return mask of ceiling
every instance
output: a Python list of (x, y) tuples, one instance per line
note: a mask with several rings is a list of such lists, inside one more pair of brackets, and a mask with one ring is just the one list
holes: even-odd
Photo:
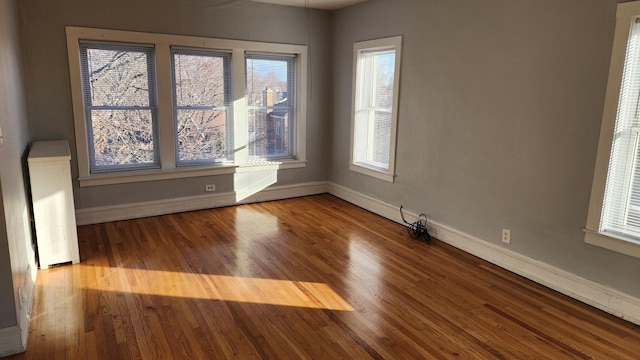
[(307, 7), (316, 9), (329, 10), (334, 10), (349, 6), (366, 1), (368, 0), (253, 0), (253, 1), (265, 3), (276, 4), (281, 5), (303, 7)]

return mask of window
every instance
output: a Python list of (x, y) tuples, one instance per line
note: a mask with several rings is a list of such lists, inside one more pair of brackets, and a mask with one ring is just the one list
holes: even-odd
[(176, 136), (177, 164), (182, 165), (216, 162), (227, 160), (233, 157), (232, 116), (230, 54), (172, 48), (173, 97), (175, 132)]
[(640, 2), (618, 4), (617, 22), (601, 131), (585, 237), (585, 242), (640, 258)]
[(401, 37), (389, 38), (355, 43), (354, 48), (354, 63), (352, 133), (352, 153), (350, 169), (359, 172), (388, 181), (393, 182), (395, 156), (399, 78), (401, 54)]
[(295, 101), (295, 92), (293, 74), (293, 57), (259, 54), (249, 54), (246, 59), (247, 96), (249, 116), (249, 155), (254, 158), (268, 158), (289, 157), (293, 155), (291, 151), (293, 115), (293, 109)]
[(158, 167), (157, 128), (156, 121), (156, 100), (154, 78), (153, 47), (118, 46), (114, 45), (81, 43), (80, 47), (86, 123), (89, 146), (90, 167), (92, 172), (102, 172), (117, 169), (135, 169), (151, 167)]
[(84, 28), (66, 27), (80, 187), (88, 186), (236, 173), (238, 166), (250, 171), (268, 168), (283, 169), (304, 167), (306, 163), (306, 88), (307, 46)]

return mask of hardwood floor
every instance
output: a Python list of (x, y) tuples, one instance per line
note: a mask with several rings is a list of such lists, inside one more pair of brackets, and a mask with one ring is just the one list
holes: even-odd
[(490, 264), (440, 242), (425, 243), (409, 239), (403, 227), (329, 195), (309, 197), (78, 227), (82, 263), (51, 268), (38, 273), (27, 352), (11, 359), (431, 359), (637, 359), (640, 353), (640, 327), (595, 309)]

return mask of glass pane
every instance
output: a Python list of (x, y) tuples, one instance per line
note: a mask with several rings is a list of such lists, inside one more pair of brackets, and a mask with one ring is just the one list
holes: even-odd
[(226, 134), (226, 112), (223, 110), (179, 110), (177, 112), (177, 121), (178, 153), (179, 161), (187, 162), (225, 159), (227, 157)]
[(222, 57), (185, 54), (174, 54), (174, 69), (175, 93), (177, 106), (225, 106), (225, 91), (224, 60)]
[(367, 52), (359, 54), (360, 57), (358, 63), (359, 70), (358, 89), (360, 108), (370, 108), (374, 107), (381, 108), (391, 108), (393, 101), (393, 87), (395, 71), (395, 51), (390, 51), (386, 50), (379, 52)]
[(394, 49), (358, 52), (356, 92), (357, 97), (354, 136), (354, 149), (353, 160), (357, 162), (384, 170), (389, 170), (392, 122), (392, 108), (393, 104), (395, 67), (396, 54)]
[(391, 108), (393, 100), (393, 88), (395, 69), (395, 53), (384, 53), (382, 54), (376, 55), (377, 65), (375, 73), (376, 78), (375, 83), (376, 84), (375, 91), (375, 106), (381, 108)]
[(389, 160), (391, 137), (391, 113), (387, 111), (363, 110), (357, 113), (356, 120), (354, 151), (354, 158), (355, 162), (367, 163), (377, 167), (387, 169), (389, 165)]
[(373, 122), (369, 130), (371, 134), (372, 149), (368, 156), (368, 160), (379, 164), (383, 164), (386, 169), (389, 164), (389, 157), (391, 133), (391, 112), (375, 111)]
[(93, 146), (96, 166), (111, 166), (137, 164), (154, 164), (154, 154), (151, 110), (91, 110), (91, 122)]
[(289, 155), (289, 110), (260, 109), (258, 110), (250, 110), (248, 123), (249, 133), (248, 139), (249, 147), (249, 151), (252, 156), (285, 156)]
[(289, 91), (288, 84), (289, 80), (288, 78), (290, 62), (286, 60), (260, 59), (247, 58), (246, 62), (247, 82), (247, 100), (249, 106), (261, 106), (268, 107), (282, 105), (289, 106), (288, 101), (288, 95)]
[(91, 105), (96, 106), (149, 106), (149, 87), (147, 62), (147, 53), (140, 51), (134, 51), (99, 49), (87, 49), (87, 61), (89, 76)]

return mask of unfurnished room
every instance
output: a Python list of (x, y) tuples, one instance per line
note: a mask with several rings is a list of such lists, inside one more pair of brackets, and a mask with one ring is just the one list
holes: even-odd
[(638, 359), (640, 345), (640, 1), (587, 0), (0, 0), (0, 358), (22, 359)]

